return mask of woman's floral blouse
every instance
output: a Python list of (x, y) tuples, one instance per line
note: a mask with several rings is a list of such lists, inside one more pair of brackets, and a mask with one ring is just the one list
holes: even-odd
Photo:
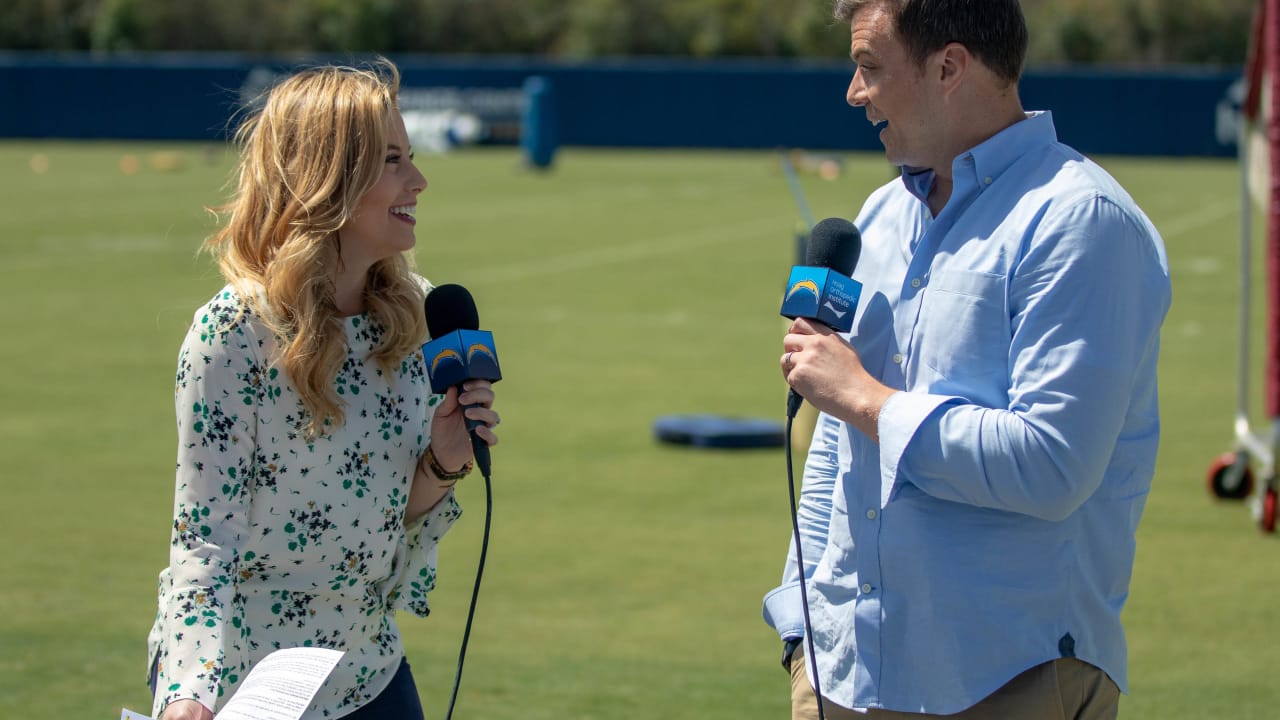
[(408, 356), (389, 377), (367, 358), (382, 330), (367, 314), (344, 318), (349, 350), (336, 382), (345, 407), (345, 425), (309, 443), (304, 437), (302, 406), (284, 372), (268, 362), (276, 341), (229, 286), (198, 310), (178, 357), (175, 393), (179, 442), (170, 564), (159, 576), (159, 610), (149, 638), (150, 661), (156, 675), (155, 715), (175, 699), (193, 698), (216, 710), (227, 701), (251, 666), (276, 648), (303, 646), (335, 648), (346, 651), (304, 718), (339, 717), (368, 702), (390, 683), (404, 653), (393, 612), (402, 607), (425, 617), (436, 574), (437, 542), (461, 513), (452, 492), (410, 528), (403, 525), (403, 514), (416, 463), (428, 443), (433, 406), (442, 398), (430, 392), (420, 351)]

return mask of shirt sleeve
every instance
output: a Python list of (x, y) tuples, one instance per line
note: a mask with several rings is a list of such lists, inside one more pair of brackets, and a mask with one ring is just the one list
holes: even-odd
[[(797, 523), (799, 527), (806, 580), (812, 577), (813, 572), (826, 547), (832, 507), (832, 498), (839, 471), (839, 434), (842, 422), (822, 412), (817, 419), (813, 437), (804, 467), (800, 502), (797, 507)], [(775, 629), (782, 639), (804, 636), (803, 606), (794, 535), (789, 538), (787, 557), (783, 570), (781, 585), (766, 594), (763, 604), (763, 615), (766, 623)]]
[(389, 607), (393, 610), (406, 610), (422, 617), (429, 615), (428, 593), (434, 589), (436, 582), (439, 541), (461, 515), (461, 509), (456, 499), (454, 491), (450, 490), (440, 501), (423, 516), (407, 527), (404, 539), (397, 549), (394, 568), (387, 593)]
[(1012, 333), (1007, 360), (1008, 407), (984, 407), (959, 397), (898, 393), (884, 406), (880, 417), (882, 502), (888, 503), (906, 481), (935, 498), (1025, 514), (1051, 521), (1064, 519), (1092, 495), (1100, 484), (1127, 417), (1138, 373), (1153, 372), (1160, 326), (1171, 301), (1167, 262), (1149, 225), (1100, 195), (1075, 203), (1038, 227), (1009, 279), (1007, 305)]
[(241, 647), (242, 604), (237, 596), (237, 574), (243, 561), (252, 560), (240, 554), (247, 540), (250, 496), (248, 489), (254, 461), (257, 410), (263, 386), (255, 344), (242, 319), (207, 307), (199, 311), (179, 353), (175, 390), (178, 447), (174, 509), (169, 566), (162, 576), (158, 624), (151, 643), (152, 663), (156, 673), (155, 716), (176, 699), (195, 699), (212, 711), (220, 698), (222, 681), (234, 682), (243, 669)]

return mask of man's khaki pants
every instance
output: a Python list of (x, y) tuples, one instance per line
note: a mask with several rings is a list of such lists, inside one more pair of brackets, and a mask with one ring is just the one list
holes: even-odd
[[(1034, 667), (1015, 677), (1001, 688), (974, 706), (957, 714), (942, 716), (879, 710), (860, 713), (824, 700), (823, 710), (826, 720), (906, 720), (933, 717), (944, 717), (959, 720), (1116, 720), (1120, 691), (1105, 673), (1093, 666), (1073, 658), (1060, 658)], [(818, 710), (814, 691), (807, 677), (803, 654), (805, 645), (801, 644), (791, 658), (792, 720), (818, 720)]]

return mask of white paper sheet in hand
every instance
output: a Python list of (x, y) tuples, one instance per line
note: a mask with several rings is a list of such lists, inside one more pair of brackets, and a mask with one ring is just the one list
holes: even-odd
[(278, 650), (268, 655), (253, 668), (227, 704), (216, 716), (216, 720), (298, 720), (306, 710), (314, 696), (344, 653), (338, 650), (300, 647)]
[[(214, 720), (298, 720), (302, 715), (344, 652), (325, 648), (301, 647), (281, 649), (271, 653), (253, 667), (233, 696), (216, 716)], [(120, 720), (152, 720), (148, 717), (124, 708)]]

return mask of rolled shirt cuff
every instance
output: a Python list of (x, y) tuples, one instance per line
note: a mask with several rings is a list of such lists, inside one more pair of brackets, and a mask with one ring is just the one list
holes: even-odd
[(891, 501), (899, 484), (899, 467), (906, 449), (928, 418), (941, 406), (960, 399), (955, 397), (899, 391), (890, 396), (883, 406), (877, 421), (880, 447), (880, 477), (881, 493), (880, 504), (882, 509)]
[(804, 624), (803, 605), (799, 580), (779, 586), (765, 595), (763, 602), (763, 615), (765, 622), (775, 629), (782, 640), (804, 637)]

